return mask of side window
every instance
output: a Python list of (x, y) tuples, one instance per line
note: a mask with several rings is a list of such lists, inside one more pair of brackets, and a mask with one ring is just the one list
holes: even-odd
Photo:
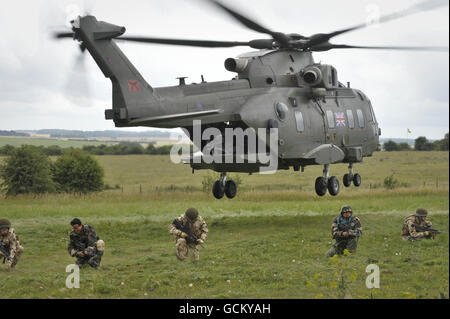
[(375, 123), (376, 121), (375, 114), (374, 114), (372, 106), (370, 100), (369, 102), (369, 108), (372, 119), (371, 120)]
[(360, 128), (364, 128), (365, 126), (363, 113), (361, 109), (357, 109), (358, 124)]
[(297, 129), (298, 132), (304, 132), (304, 122), (302, 114), (300, 111), (296, 111), (295, 113), (295, 117)]
[(334, 119), (333, 112), (329, 110), (327, 110), (326, 113), (328, 123), (328, 127), (331, 128), (335, 128), (335, 123)]
[(355, 124), (352, 110), (351, 109), (347, 109), (349, 110), (346, 110), (348, 121), (348, 127), (352, 129), (355, 127)]

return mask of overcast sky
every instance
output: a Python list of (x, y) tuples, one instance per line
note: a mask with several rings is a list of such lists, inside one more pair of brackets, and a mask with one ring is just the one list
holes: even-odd
[[(108, 0), (86, 1), (43, 0), (33, 1), (18, 0), (12, 1), (0, 0), (0, 111), (0, 130), (38, 129), (51, 128), (90, 130), (115, 129), (113, 122), (104, 120), (104, 110), (111, 107), (111, 83), (103, 75), (90, 56), (86, 53), (84, 72), (76, 62), (80, 54), (75, 42), (68, 39), (57, 41), (50, 37), (53, 30), (67, 31), (63, 28), (72, 13), (78, 10), (87, 10), (101, 20), (127, 27), (127, 35), (196, 39), (243, 41), (266, 37), (246, 28), (203, 0), (142, 0), (124, 1)], [(411, 128), (410, 138), (425, 136), (432, 139), (442, 138), (449, 129), (449, 54), (445, 53), (365, 50), (335, 50), (314, 54), (316, 62), (331, 64), (337, 68), (339, 80), (363, 91), (371, 100), (384, 137), (407, 137), (407, 128)], [(397, 11), (420, 1), (414, 0), (313, 0), (251, 0), (247, 1), (223, 0), (223, 2), (253, 18), (261, 24), (275, 31), (307, 35), (332, 31), (367, 21), (375, 13), (386, 14)], [(208, 82), (231, 79), (234, 75), (223, 68), (224, 59), (252, 50), (244, 47), (208, 49), (177, 46), (128, 43), (119, 43), (120, 47), (152, 87), (177, 85), (177, 76), (188, 76), (188, 82), (199, 82), (202, 73)], [(449, 30), (449, 10), (447, 5), (436, 10), (416, 14), (405, 18), (345, 34), (332, 39), (333, 43), (363, 45), (448, 46)]]

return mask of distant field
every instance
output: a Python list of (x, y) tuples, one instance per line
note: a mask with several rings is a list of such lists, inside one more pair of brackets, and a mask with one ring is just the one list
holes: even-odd
[(4, 137), (0, 136), (0, 147), (8, 144), (17, 147), (25, 144), (29, 145), (42, 146), (48, 147), (46, 146), (56, 145), (65, 148), (72, 147), (76, 148), (80, 148), (85, 145), (93, 145), (110, 144), (114, 144), (110, 142), (91, 141), (85, 140), (68, 140), (45, 138), (37, 138), (15, 137)]
[[(332, 165), (330, 174), (338, 177), (341, 184), (341, 195), (362, 192), (372, 189), (384, 190), (384, 179), (392, 174), (395, 179), (406, 188), (414, 188), (427, 186), (448, 189), (449, 181), (449, 152), (416, 152), (375, 152), (373, 157), (365, 158), (363, 164), (354, 164), (354, 171), (362, 175), (362, 184), (359, 188), (355, 187), (345, 188), (342, 184), (342, 176), (349, 171), (346, 164), (340, 164)], [(173, 164), (168, 156), (140, 155), (131, 156), (97, 156), (98, 160), (105, 169), (105, 182), (112, 186), (118, 184), (123, 187), (124, 192), (135, 193), (142, 189), (142, 193), (152, 193), (160, 189), (202, 191), (202, 181), (205, 175), (210, 175), (217, 178), (219, 174), (208, 171), (196, 171), (193, 175), (189, 164)], [(238, 175), (242, 182), (239, 191), (258, 191), (266, 190), (282, 192), (289, 191), (314, 195), (314, 182), (317, 177), (322, 175), (322, 166), (307, 166), (304, 173), (291, 171), (279, 171), (275, 174), (231, 174), (231, 179)]]
[[(25, 248), (23, 258), (14, 272), (0, 271), (0, 298), (376, 298), (449, 298), (449, 152), (379, 152), (355, 166), (355, 172), (361, 173), (363, 184), (359, 187), (342, 188), (340, 195), (319, 197), (314, 194), (314, 179), (321, 174), (321, 167), (306, 167), (305, 172), (283, 171), (273, 175), (239, 175), (243, 182), (235, 199), (216, 200), (209, 191), (202, 192), (202, 178), (211, 173), (198, 171), (193, 176), (188, 165), (173, 165), (167, 156), (97, 156), (105, 171), (105, 181), (111, 186), (120, 185), (119, 189), (86, 196), (60, 195), (0, 197), (0, 217), (10, 218)], [(81, 269), (81, 289), (66, 289), (66, 265), (73, 263), (66, 251), (70, 219), (77, 217), (94, 226), (107, 246), (101, 270)], [(210, 232), (199, 262), (188, 261), (181, 263), (176, 260), (174, 243), (167, 230), (169, 223), (189, 206), (196, 206), (209, 225)], [(343, 204), (350, 204), (362, 221), (363, 233), (356, 254), (331, 260), (324, 259), (324, 254), (331, 245), (330, 222)], [(411, 243), (400, 240), (402, 220), (419, 207), (428, 208), (433, 226), (443, 232), (434, 240)], [(377, 264), (380, 268), (380, 288), (369, 290), (365, 285), (367, 264)], [(391, 190), (383, 188), (383, 179), (392, 174), (404, 186)], [(347, 169), (346, 165), (333, 165), (330, 172), (341, 180)]]
[(170, 145), (174, 143), (174, 141), (170, 139), (166, 138), (144, 138), (126, 139), (122, 138), (115, 141), (102, 141), (101, 139), (95, 140), (62, 139), (52, 138), (43, 138), (21, 137), (12, 137), (0, 136), (0, 147), (8, 144), (17, 147), (25, 144), (29, 145), (42, 146), (48, 147), (46, 146), (56, 145), (65, 148), (72, 147), (76, 148), (80, 148), (86, 145), (99, 145), (104, 144), (109, 145), (116, 144), (120, 142), (130, 141), (131, 142), (139, 142), (145, 148), (148, 144), (148, 143), (152, 142), (158, 147), (165, 145)]

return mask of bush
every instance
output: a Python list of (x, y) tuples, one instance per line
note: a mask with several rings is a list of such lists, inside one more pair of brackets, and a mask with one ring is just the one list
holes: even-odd
[(386, 151), (397, 151), (399, 150), (398, 145), (398, 144), (391, 140), (388, 140), (390, 141), (384, 143), (383, 145), (383, 149)]
[(39, 148), (28, 145), (24, 145), (19, 148), (14, 149), (11, 153), (10, 157), (6, 159), (5, 164), (0, 166), (0, 176), (4, 181), (0, 184), (3, 191), (5, 191), (7, 195), (13, 195), (30, 193), (37, 194), (46, 193), (55, 191), (55, 186), (51, 176), (51, 171), (52, 165), (49, 159)]
[(104, 173), (103, 169), (94, 158), (80, 150), (72, 150), (69, 152), (65, 152), (55, 163), (53, 167), (53, 178), (57, 186), (58, 191), (74, 193), (86, 193), (100, 191), (103, 189), (103, 181)]
[(12, 154), (12, 153), (15, 149), (15, 147), (11, 145), (7, 144), (2, 147), (0, 147), (0, 155), (3, 155), (8, 156)]
[(398, 181), (398, 180), (394, 178), (394, 174), (391, 174), (391, 175), (385, 178), (384, 181), (384, 187), (388, 189), (394, 189), (400, 187), (407, 187), (410, 186), (406, 183), (402, 183)]
[(409, 144), (405, 142), (401, 142), (403, 143), (399, 143), (398, 146), (398, 150), (401, 151), (406, 151), (411, 150), (411, 148)]
[(427, 140), (426, 137), (420, 136), (422, 137), (418, 137), (415, 141), (415, 150), (420, 151), (431, 151), (435, 149), (435, 145)]

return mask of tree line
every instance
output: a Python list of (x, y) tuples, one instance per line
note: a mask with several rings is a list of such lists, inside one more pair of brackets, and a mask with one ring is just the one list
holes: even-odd
[(432, 141), (434, 142), (428, 141), (427, 137), (421, 136), (415, 139), (414, 148), (412, 148), (409, 144), (405, 142), (397, 143), (391, 140), (388, 141), (383, 144), (383, 151), (406, 151), (410, 150), (421, 151), (449, 151), (449, 133), (446, 133), (444, 138), (440, 140)]
[(67, 150), (53, 162), (50, 159), (42, 150), (42, 148), (29, 145), (24, 145), (20, 147), (15, 148), (0, 166), (0, 190), (4, 192), (7, 196), (31, 193), (33, 194), (54, 193), (87, 193), (101, 191), (105, 186), (103, 182), (104, 171), (95, 158), (79, 149), (73, 149)]
[[(133, 142), (121, 142), (113, 145), (100, 144), (102, 145), (84, 145), (81, 149), (85, 152), (92, 155), (139, 155), (143, 154), (152, 155), (169, 155), (172, 145), (164, 145), (158, 147), (150, 143), (148, 146), (144, 147), (139, 143)], [(61, 156), (67, 150), (75, 150), (76, 148), (71, 147), (67, 148), (63, 148), (57, 145), (53, 145), (49, 146), (35, 146), (38, 148), (47, 156)], [(8, 144), (0, 148), (0, 155), (9, 156), (17, 148)]]

